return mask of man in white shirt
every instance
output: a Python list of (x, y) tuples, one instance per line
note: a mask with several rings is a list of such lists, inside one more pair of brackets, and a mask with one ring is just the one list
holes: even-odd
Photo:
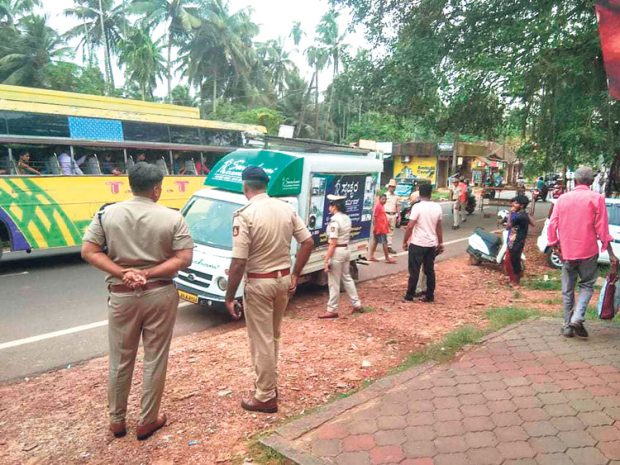
[(433, 302), (436, 282), (434, 268), (435, 257), (443, 252), (442, 210), (440, 205), (431, 201), (432, 188), (431, 184), (422, 184), (419, 189), (421, 201), (412, 207), (409, 220), (403, 242), (403, 249), (408, 251), (409, 278), (407, 291), (403, 299), (413, 301), (422, 267), (427, 278), (426, 295), (422, 298), (423, 302)]
[(84, 174), (80, 168), (79, 165), (83, 164), (87, 156), (85, 155), (76, 161), (67, 153), (65, 149), (60, 149), (59, 152), (61, 152), (58, 156), (58, 161), (62, 175), (82, 175)]

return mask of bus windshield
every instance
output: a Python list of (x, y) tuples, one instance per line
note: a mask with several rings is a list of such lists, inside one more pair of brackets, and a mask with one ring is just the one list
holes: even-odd
[(219, 200), (196, 197), (190, 201), (187, 207), (183, 212), (192, 237), (195, 243), (212, 247), (223, 249), (232, 249), (232, 222), (234, 212), (243, 206), (241, 204)]

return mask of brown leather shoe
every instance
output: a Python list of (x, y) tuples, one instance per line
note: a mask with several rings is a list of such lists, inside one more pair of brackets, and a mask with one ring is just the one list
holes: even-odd
[(114, 437), (119, 438), (123, 437), (126, 435), (127, 431), (126, 427), (126, 423), (123, 419), (123, 421), (117, 422), (111, 422), (109, 426), (110, 431), (113, 433)]
[(326, 311), (318, 316), (319, 319), (325, 319), (338, 318), (338, 313), (334, 312), (328, 312)]
[(165, 425), (167, 419), (165, 414), (159, 415), (156, 421), (146, 424), (139, 424), (136, 431), (137, 435), (137, 439), (142, 441), (148, 439), (154, 433)]
[(266, 402), (259, 402), (256, 398), (252, 397), (249, 399), (244, 399), (240, 402), (243, 409), (250, 411), (265, 413), (275, 413), (278, 411), (277, 400), (275, 397)]

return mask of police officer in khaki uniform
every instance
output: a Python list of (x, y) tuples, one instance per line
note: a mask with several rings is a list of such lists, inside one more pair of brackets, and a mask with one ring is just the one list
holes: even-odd
[[(250, 203), (236, 212), (233, 221), (233, 242), (232, 259), (229, 271), (229, 281), (225, 299), (226, 307), (233, 318), (237, 319), (241, 317), (236, 307), (235, 294), (245, 273), (245, 282), (243, 303), (253, 365), (256, 373), (255, 392), (251, 398), (242, 400), (241, 405), (245, 410), (269, 413), (277, 413), (277, 366), (281, 324), (290, 294), (295, 292), (298, 278), (312, 251), (313, 243), (309, 230), (290, 205), (280, 200), (269, 197), (266, 192), (269, 179), (262, 168), (249, 166), (242, 173), (243, 191)], [(297, 252), (294, 270), (291, 275), (290, 243), (293, 237), (301, 246)]]
[(329, 210), (332, 216), (327, 229), (327, 233), (329, 242), (328, 249), (325, 259), (325, 270), (328, 274), (329, 298), (326, 312), (320, 314), (318, 318), (338, 318), (338, 303), (340, 294), (341, 282), (353, 305), (353, 312), (361, 312), (361, 302), (358, 295), (355, 284), (350, 274), (350, 253), (348, 248), (351, 234), (351, 220), (346, 213), (345, 196), (339, 196), (330, 194), (326, 197), (330, 201)]
[(116, 438), (126, 435), (125, 417), (136, 355), (141, 337), (144, 345), (144, 373), (140, 420), (137, 430), (138, 440), (146, 439), (166, 423), (166, 415), (158, 415), (165, 382), (169, 349), (178, 303), (178, 294), (172, 281), (178, 270), (188, 267), (192, 261), (193, 244), (187, 225), (179, 212), (156, 204), (161, 194), (163, 175), (156, 166), (141, 162), (129, 168), (129, 181), (134, 198), (107, 206), (95, 215), (83, 238), (82, 257), (93, 266), (107, 273), (109, 322), (108, 330), (110, 355), (109, 362), (108, 394), (110, 429)]
[(387, 198), (384, 208), (387, 215), (390, 227), (390, 231), (388, 234), (388, 251), (393, 254), (397, 252), (392, 247), (394, 231), (396, 228), (396, 224), (399, 212), (399, 206), (398, 195), (395, 194), (395, 190), (397, 186), (397, 183), (395, 179), (391, 179), (387, 185), (387, 191), (385, 194)]

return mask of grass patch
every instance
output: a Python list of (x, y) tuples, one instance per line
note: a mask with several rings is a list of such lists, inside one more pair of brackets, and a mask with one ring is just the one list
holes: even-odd
[(431, 197), (432, 200), (438, 201), (442, 201), (449, 200), (450, 195), (449, 192), (443, 192), (433, 191)]
[[(253, 458), (253, 463), (264, 465), (289, 465), (293, 463), (278, 452), (260, 443), (257, 438), (252, 440), (248, 448), (249, 456)], [(243, 463), (243, 458), (234, 461), (235, 465), (239, 465)]]
[(477, 343), (486, 335), (496, 331), (504, 327), (541, 314), (538, 310), (533, 309), (510, 307), (491, 308), (485, 313), (489, 323), (486, 329), (482, 329), (468, 325), (459, 328), (449, 333), (439, 342), (430, 345), (420, 351), (410, 354), (404, 362), (393, 370), (393, 372), (400, 372), (412, 367), (428, 362), (433, 361), (441, 363), (449, 360), (465, 346)]
[(522, 281), (522, 286), (528, 289), (535, 290), (546, 290), (561, 291), (561, 281), (559, 277), (547, 275), (548, 279), (546, 280), (542, 277), (530, 278)]
[(488, 333), (496, 331), (504, 327), (532, 317), (538, 316), (541, 314), (538, 310), (525, 308), (507, 307), (500, 307), (496, 308), (493, 308), (486, 311), (486, 316), (489, 321), (489, 326), (486, 332)]
[(362, 306), (361, 311), (361, 313), (371, 313), (375, 311), (375, 308), (374, 308), (370, 306)]
[(545, 299), (541, 301), (543, 304), (550, 305), (562, 305), (563, 303), (563, 302), (562, 298), (556, 298)]

